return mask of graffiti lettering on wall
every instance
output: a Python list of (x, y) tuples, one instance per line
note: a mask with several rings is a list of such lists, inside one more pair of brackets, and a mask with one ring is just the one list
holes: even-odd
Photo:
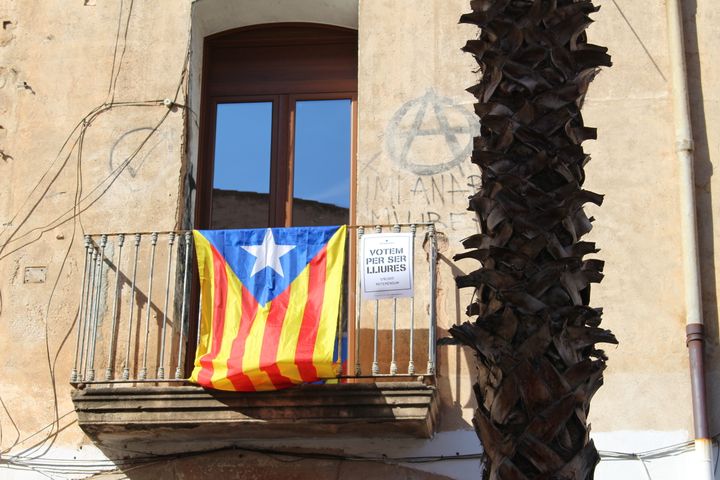
[(440, 231), (448, 230), (457, 231), (470, 229), (479, 232), (479, 227), (476, 217), (470, 212), (452, 212), (446, 213), (431, 211), (422, 211), (398, 210), (395, 206), (371, 210), (370, 215), (370, 224), (385, 224), (390, 225), (398, 223), (429, 222), (435, 223), (437, 227)]
[(451, 99), (439, 96), (431, 89), (425, 95), (407, 102), (396, 111), (386, 129), (386, 148), (390, 157), (401, 169), (409, 171), (417, 175), (436, 175), (462, 165), (469, 157), (472, 149), (472, 137), (479, 135), (479, 124), (475, 115), (466, 108), (457, 104)]
[(404, 201), (409, 201), (416, 205), (428, 206), (435, 205), (451, 205), (464, 204), (468, 197), (478, 191), (480, 187), (480, 175), (457, 176), (454, 172), (443, 173), (443, 174), (426, 177), (418, 176), (411, 177), (400, 175), (391, 176), (377, 175), (367, 184), (370, 194), (368, 200), (373, 201), (391, 200), (393, 203), (400, 204)]
[(366, 184), (368, 204), (375, 205), (384, 203), (390, 206), (372, 209), (370, 213), (371, 223), (391, 224), (396, 223), (410, 223), (414, 221), (438, 223), (440, 227), (452, 230), (477, 229), (471, 222), (475, 220), (471, 213), (463, 211), (467, 205), (467, 198), (480, 189), (480, 175), (463, 176), (454, 171), (440, 174), (429, 176), (417, 176), (397, 174), (393, 176), (385, 176), (378, 174), (369, 178)]

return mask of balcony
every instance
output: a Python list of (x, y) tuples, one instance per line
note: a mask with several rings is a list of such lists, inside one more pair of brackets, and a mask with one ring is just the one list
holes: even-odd
[[(435, 386), (435, 314), (437, 249), (434, 224), (402, 224), (389, 226), (351, 226), (349, 231), (345, 308), (338, 328), (338, 357), (345, 359), (335, 378), (327, 379), (324, 384), (308, 384), (281, 391), (244, 393), (207, 390), (188, 382), (198, 340), (198, 299), (191, 232), (149, 232), (88, 235), (85, 240), (85, 265), (81, 281), (74, 366), (70, 378), (72, 397), (81, 428), (101, 446), (131, 442), (176, 442), (186, 440), (222, 441), (236, 439), (335, 435), (431, 437), (437, 418), (438, 402)], [(415, 291), (412, 298), (363, 300), (360, 296), (358, 241), (364, 234), (390, 232), (412, 232)]]

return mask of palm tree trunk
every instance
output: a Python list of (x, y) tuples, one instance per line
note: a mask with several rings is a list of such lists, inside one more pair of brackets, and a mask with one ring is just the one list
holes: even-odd
[(486, 452), (485, 480), (557, 479), (590, 480), (600, 458), (589, 436), (587, 418), (591, 398), (601, 385), (607, 357), (596, 343), (618, 343), (612, 333), (600, 328), (602, 309), (589, 307), (590, 284), (602, 280), (603, 261), (583, 258), (598, 251), (594, 244), (579, 239), (591, 230), (591, 221), (582, 210), (585, 203), (602, 204), (602, 196), (582, 188), (588, 156), (583, 152), (582, 141), (596, 138), (596, 130), (584, 126), (580, 110), (586, 92), (599, 67), (612, 65), (606, 48), (587, 43), (585, 30), (591, 21), (588, 15), (598, 10), (591, 1), (565, 0), (472, 0), (471, 11), (459, 20), (480, 26), (479, 38), (468, 42), (463, 50), (474, 55), (482, 70), (482, 81), (468, 90), (478, 99), (475, 109), (481, 124), (481, 135), (475, 141), (472, 160), (482, 171), (482, 189), (470, 199), (469, 209), (477, 213), (482, 232), (463, 241), (466, 250), (454, 259), (473, 258), (482, 264), (476, 271), (456, 279), (459, 287), (475, 288), (476, 294), (466, 313), (476, 320), (450, 328), (452, 338), (440, 343), (466, 344), (476, 352), (477, 378), (474, 389), (479, 404), (473, 422)]

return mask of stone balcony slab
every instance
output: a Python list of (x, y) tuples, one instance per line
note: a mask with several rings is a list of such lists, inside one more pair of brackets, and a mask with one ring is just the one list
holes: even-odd
[(228, 441), (242, 439), (335, 436), (356, 437), (404, 437), (427, 438), (432, 436), (438, 413), (438, 399), (435, 387), (419, 382), (388, 382), (323, 385), (306, 385), (282, 391), (247, 393), (213, 391), (194, 386), (144, 386), (136, 387), (98, 386), (76, 389), (72, 396), (80, 427), (100, 446), (133, 442)]

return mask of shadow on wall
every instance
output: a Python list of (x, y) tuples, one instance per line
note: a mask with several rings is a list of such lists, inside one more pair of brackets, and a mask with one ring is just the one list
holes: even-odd
[[(458, 346), (438, 347), (437, 353), (438, 361), (438, 375), (436, 380), (441, 400), (441, 415), (438, 431), (469, 430), (474, 430), (473, 425), (463, 418), (463, 409), (469, 408), (476, 409), (477, 405), (472, 389), (476, 376), (474, 355), (469, 348)], [(467, 306), (461, 301), (460, 292), (455, 286), (454, 281), (448, 291), (452, 291), (454, 318), (450, 319), (452, 324), (458, 324), (473, 320), (464, 314)], [(454, 262), (440, 253), (437, 260), (442, 266), (443, 262), (450, 270), (453, 278), (467, 274), (456, 266)], [(448, 332), (444, 331), (438, 334), (437, 339), (449, 336)], [(454, 371), (450, 371), (450, 358), (453, 358)], [(467, 371), (463, 372), (462, 365), (467, 365)], [(466, 403), (462, 404), (462, 398), (468, 398)]]
[(712, 203), (712, 183), (713, 167), (710, 156), (705, 107), (705, 99), (702, 86), (702, 70), (700, 61), (698, 32), (696, 19), (698, 0), (687, 0), (682, 3), (684, 19), (684, 31), (691, 116), (695, 146), (695, 185), (696, 209), (698, 221), (698, 234), (703, 302), (703, 314), (706, 327), (706, 358), (705, 362), (707, 375), (710, 427), (711, 435), (720, 432), (720, 411), (712, 406), (720, 404), (720, 369), (714, 366), (720, 365), (720, 327), (718, 323), (716, 287), (717, 287), (715, 263), (714, 222)]

